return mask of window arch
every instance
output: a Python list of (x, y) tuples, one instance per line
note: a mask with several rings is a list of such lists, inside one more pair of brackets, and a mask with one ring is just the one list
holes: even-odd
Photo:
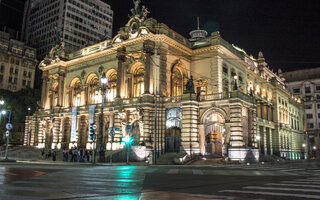
[(87, 81), (88, 91), (88, 103), (91, 104), (96, 104), (100, 102), (101, 100), (101, 96), (99, 92), (99, 80), (97, 75), (96, 74), (92, 74), (88, 77)]
[(51, 94), (50, 107), (52, 108), (58, 105), (58, 83), (56, 80), (53, 84), (52, 82), (51, 90)]
[(171, 96), (181, 96), (183, 93), (183, 76), (179, 69), (177, 67), (173, 67), (172, 74), (171, 82), (172, 80), (171, 87)]
[(145, 70), (144, 66), (141, 65), (136, 68), (133, 74), (133, 95), (134, 97), (138, 97), (142, 96), (142, 95), (144, 91), (144, 82)]
[(81, 100), (81, 83), (79, 78), (75, 78), (72, 82), (70, 87), (71, 95), (71, 105), (75, 107), (78, 106), (80, 106)]
[(109, 101), (113, 101), (116, 96), (116, 92), (117, 80), (117, 74), (116, 72), (112, 72), (108, 77), (108, 85), (109, 89), (107, 90), (109, 90), (107, 96), (107, 100)]
[(250, 94), (254, 93), (255, 89), (254, 90), (254, 85), (253, 81), (249, 81), (248, 88), (248, 93)]

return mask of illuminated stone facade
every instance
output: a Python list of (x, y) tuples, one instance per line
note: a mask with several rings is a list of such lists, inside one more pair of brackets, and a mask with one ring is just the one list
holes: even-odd
[[(124, 145), (120, 141), (128, 124), (132, 125), (132, 136), (136, 146), (145, 147), (146, 155), (152, 150), (154, 143), (154, 133), (156, 132), (156, 145), (160, 154), (168, 152), (185, 152), (191, 154), (226, 156), (235, 161), (254, 160), (259, 157), (259, 147), (263, 154), (300, 158), (303, 151), (304, 136), (302, 119), (304, 114), (302, 105), (295, 100), (285, 88), (281, 79), (268, 68), (261, 52), (258, 59), (251, 58), (244, 51), (222, 39), (218, 31), (205, 38), (190, 41), (152, 18), (146, 18), (147, 11), (143, 6), (141, 13), (134, 12), (127, 25), (119, 30), (119, 34), (112, 39), (77, 51), (62, 58), (58, 56), (42, 62), (39, 66), (43, 72), (42, 109), (26, 119), (25, 145), (40, 147), (67, 148), (74, 146), (92, 148), (91, 142), (88, 138), (89, 105), (95, 105), (94, 120), (98, 125), (98, 129), (103, 128), (102, 143), (103, 148), (110, 149), (111, 144), (107, 129), (111, 127), (117, 127), (121, 130), (116, 132), (112, 148), (119, 149)], [(99, 80), (104, 71), (109, 81), (103, 114), (103, 127), (99, 125), (101, 105), (101, 92), (99, 88)], [(298, 129), (292, 129), (288, 117), (288, 106), (293, 108), (296, 113), (299, 125)], [(72, 108), (76, 109), (76, 131), (72, 134)], [(155, 94), (157, 94), (157, 112), (155, 112)], [(187, 93), (192, 87), (194, 83), (194, 93)]]

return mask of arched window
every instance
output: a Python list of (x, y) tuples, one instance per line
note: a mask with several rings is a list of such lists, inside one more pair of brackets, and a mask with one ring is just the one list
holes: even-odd
[(178, 70), (175, 66), (172, 71), (172, 85), (171, 90), (172, 96), (181, 96), (183, 92), (183, 78), (182, 74), (179, 69)]
[(58, 83), (57, 81), (53, 83), (51, 89), (51, 99), (50, 103), (51, 107), (52, 108), (58, 105)]
[(71, 98), (72, 104), (70, 104), (74, 107), (80, 106), (81, 100), (81, 84), (79, 79), (75, 79), (77, 80), (74, 80), (70, 88), (71, 92)]
[(99, 81), (97, 75), (93, 74), (88, 77), (87, 85), (88, 83), (88, 103), (91, 104), (96, 104), (100, 102), (101, 100), (101, 96), (99, 92)]
[(253, 81), (249, 81), (248, 88), (248, 92), (249, 94), (253, 94), (254, 92), (254, 85)]
[(133, 79), (133, 95), (134, 97), (138, 97), (142, 96), (142, 95), (144, 91), (144, 80), (145, 70), (144, 66), (138, 66), (134, 72)]
[(117, 73), (115, 72), (113, 72), (109, 75), (108, 80), (108, 86), (109, 88), (107, 96), (107, 100), (109, 101), (113, 101), (116, 96), (116, 92), (117, 80)]

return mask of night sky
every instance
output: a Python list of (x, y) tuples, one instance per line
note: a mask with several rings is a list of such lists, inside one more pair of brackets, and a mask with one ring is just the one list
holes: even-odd
[[(276, 70), (281, 67), (284, 71), (289, 71), (297, 69), (316, 67), (320, 67), (320, 55), (319, 51), (320, 47), (320, 0), (211, 0), (142, 0), (142, 3), (148, 7), (151, 13), (149, 16), (154, 18), (159, 22), (165, 23), (171, 28), (184, 36), (189, 38), (189, 32), (197, 27), (196, 17), (200, 16), (200, 28), (205, 29), (209, 34), (214, 31), (219, 30), (221, 35), (225, 40), (242, 48), (248, 53), (257, 57), (258, 51), (263, 51), (265, 57), (270, 67)], [(1, 18), (0, 25), (6, 25), (11, 27), (20, 29), (22, 21), (22, 13), (17, 10), (22, 9), (24, 0), (2, 0), (0, 11)], [(128, 15), (133, 5), (132, 0), (103, 0), (111, 5), (114, 15), (113, 35), (115, 35), (121, 26), (124, 26), (128, 20)]]

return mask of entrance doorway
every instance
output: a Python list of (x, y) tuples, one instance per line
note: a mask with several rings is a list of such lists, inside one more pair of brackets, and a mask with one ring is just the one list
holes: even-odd
[(171, 108), (167, 110), (166, 115), (166, 126), (165, 145), (165, 151), (168, 152), (180, 152), (181, 140), (181, 121), (182, 113), (181, 108)]
[(224, 146), (225, 140), (224, 135), (225, 129), (224, 118), (218, 113), (211, 113), (206, 117), (205, 122), (205, 155), (209, 155), (222, 156), (224, 153)]

